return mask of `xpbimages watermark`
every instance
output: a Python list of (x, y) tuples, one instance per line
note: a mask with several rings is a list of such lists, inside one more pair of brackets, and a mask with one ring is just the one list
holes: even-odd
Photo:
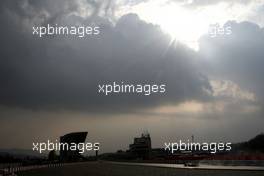
[(78, 151), (80, 154), (85, 152), (86, 151), (96, 151), (100, 150), (100, 144), (99, 142), (93, 143), (73, 143), (66, 143), (58, 142), (57, 140), (54, 142), (47, 140), (47, 142), (33, 142), (32, 145), (33, 145), (32, 148), (33, 151), (38, 151), (36, 152), (42, 153), (46, 151), (54, 151), (52, 150), (61, 151)]
[(47, 24), (47, 26), (33, 26), (32, 29), (32, 34), (36, 36), (41, 37), (51, 35), (64, 35), (69, 36), (67, 35), (75, 36), (81, 38), (82, 38), (88, 35), (99, 35), (100, 33), (100, 27), (98, 26), (60, 26), (57, 24), (53, 25)]
[(181, 140), (178, 142), (172, 142), (164, 143), (164, 148), (167, 152), (168, 151), (173, 154), (173, 153), (181, 151), (200, 151), (213, 153), (224, 151), (231, 151), (232, 147), (230, 146), (232, 145), (229, 141), (228, 143), (218, 142), (220, 143), (214, 142), (209, 143), (207, 142), (200, 143), (196, 142), (190, 142), (189, 140), (186, 142), (185, 142)]
[(121, 82), (120, 83), (114, 82), (110, 84), (102, 84), (98, 85), (98, 93), (106, 95), (115, 94), (129, 93), (132, 94), (142, 94), (146, 96), (148, 96), (152, 94), (156, 94), (160, 93), (161, 94), (166, 92), (166, 85), (164, 84), (133, 84)]
[(228, 26), (221, 26), (220, 24), (216, 23), (214, 24), (210, 24), (208, 32), (209, 36), (213, 38), (219, 36), (227, 35), (226, 36), (233, 34), (232, 33), (232, 27), (227, 25)]

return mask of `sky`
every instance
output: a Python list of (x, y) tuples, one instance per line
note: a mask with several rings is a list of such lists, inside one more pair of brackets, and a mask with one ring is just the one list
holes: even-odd
[[(162, 147), (164, 142), (190, 139), (193, 133), (197, 141), (226, 141), (237, 142), (247, 140), (264, 131), (263, 127), (264, 119), (263, 113), (264, 103), (264, 68), (264, 0), (256, 0), (125, 0), (46, 0), (42, 1), (24, 0), (1, 0), (0, 5), (0, 49), (0, 148), (16, 148), (31, 149), (32, 142), (58, 139), (61, 135), (75, 131), (88, 131), (88, 141), (101, 143), (102, 153), (127, 148), (134, 138), (146, 130), (151, 134), (153, 147)], [(38, 38), (32, 34), (32, 26), (39, 26), (48, 24), (69, 25), (87, 25), (95, 24), (100, 26), (100, 35), (83, 38), (57, 36)], [(98, 85), (114, 82), (123, 81), (136, 84), (166, 84), (166, 94), (152, 96), (124, 94), (105, 96), (97, 92)], [(211, 37), (208, 32), (210, 25), (217, 23), (221, 26), (231, 27), (233, 34)]]

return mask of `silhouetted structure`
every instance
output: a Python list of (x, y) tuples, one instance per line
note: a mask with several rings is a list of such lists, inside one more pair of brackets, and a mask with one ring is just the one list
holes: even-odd
[(50, 161), (54, 161), (58, 159), (58, 155), (57, 157), (56, 152), (57, 151), (53, 150), (49, 152), (48, 157), (49, 162)]
[(145, 133), (144, 135), (144, 133), (138, 138), (134, 138), (134, 143), (129, 145), (129, 151), (134, 155), (135, 155), (139, 158), (145, 159), (149, 159), (151, 156), (151, 139), (149, 133)]
[[(88, 132), (73, 132), (75, 133), (70, 133), (60, 137), (60, 143), (67, 144), (70, 146), (73, 143), (77, 145), (81, 143), (84, 143), (86, 139)], [(76, 150), (64, 149), (63, 151), (61, 148), (60, 153), (60, 160), (63, 161), (75, 161), (80, 159), (81, 158), (81, 154), (80, 154), (78, 149)]]

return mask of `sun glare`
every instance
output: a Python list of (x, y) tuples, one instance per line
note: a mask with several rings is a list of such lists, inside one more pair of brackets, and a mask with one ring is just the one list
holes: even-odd
[(193, 49), (198, 50), (198, 40), (201, 35), (207, 32), (208, 23), (197, 14), (192, 13), (179, 7), (165, 7), (161, 12), (157, 22), (165, 32), (166, 32), (174, 39), (183, 43)]
[(163, 31), (171, 36), (173, 40), (180, 42), (184, 44), (190, 48), (194, 50), (199, 50), (198, 40), (202, 35), (207, 33), (209, 28), (210, 24), (219, 23), (225, 22), (228, 16), (224, 13), (228, 6), (224, 3), (222, 3), (209, 7), (211, 8), (193, 9), (187, 8), (178, 3), (162, 3), (159, 1), (155, 1), (153, 0), (136, 6), (129, 10), (130, 12), (138, 14), (142, 19), (148, 22), (159, 25)]

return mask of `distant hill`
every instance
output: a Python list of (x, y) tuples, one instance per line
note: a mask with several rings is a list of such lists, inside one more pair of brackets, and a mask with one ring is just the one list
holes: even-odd
[(236, 151), (254, 152), (259, 152), (264, 153), (264, 134), (262, 133), (260, 134), (246, 142), (238, 143), (239, 144), (234, 144), (233, 150), (234, 149)]
[(257, 151), (264, 152), (264, 135), (263, 133), (258, 135), (257, 136), (250, 140), (244, 143), (243, 146), (245, 149)]
[(40, 157), (44, 157), (47, 155), (43, 154), (40, 154), (37, 152), (31, 150), (23, 149), (0, 149), (0, 157), (12, 156), (13, 158), (17, 158), (22, 159), (27, 157), (32, 158)]

